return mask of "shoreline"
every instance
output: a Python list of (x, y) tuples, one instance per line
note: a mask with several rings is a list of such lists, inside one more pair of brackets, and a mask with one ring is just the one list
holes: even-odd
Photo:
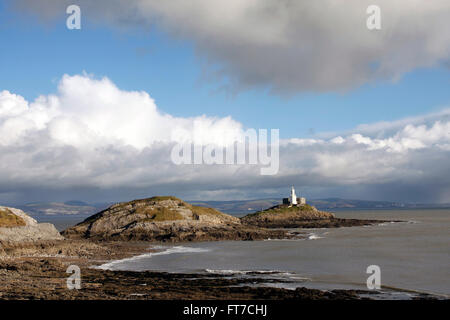
[[(348, 289), (321, 290), (303, 287), (292, 289), (281, 288), (269, 285), (281, 283), (280, 279), (268, 277), (238, 277), (216, 273), (175, 273), (155, 271), (118, 271), (104, 270), (95, 268), (104, 263), (127, 258), (132, 259), (138, 255), (157, 252), (151, 245), (156, 243), (142, 242), (92, 242), (84, 240), (61, 240), (22, 244), (9, 245), (2, 244), (3, 251), (9, 254), (0, 255), (0, 275), (3, 280), (0, 284), (0, 300), (32, 300), (36, 299), (55, 300), (114, 300), (159, 299), (194, 300), (199, 299), (238, 300), (251, 300), (264, 299), (268, 300), (291, 299), (324, 300), (359, 300), (374, 299), (383, 292), (366, 290)], [(71, 275), (66, 273), (67, 267), (75, 264), (81, 268), (81, 290), (67, 290), (66, 280)], [(434, 295), (420, 294), (412, 299), (436, 299)]]
[[(149, 253), (153, 251), (146, 242), (125, 242), (91, 243), (81, 240), (64, 240), (27, 244), (23, 246), (17, 244), (8, 248), (2, 243), (2, 249), (7, 251), (11, 254), (0, 256), (0, 275), (3, 280), (0, 284), (0, 300), (33, 300), (37, 299), (54, 300), (69, 300), (78, 299), (101, 300), (172, 299), (183, 300), (206, 299), (232, 300), (263, 299), (360, 299), (358, 290), (340, 290), (324, 291), (313, 289), (300, 288), (293, 290), (269, 287), (251, 287), (256, 283), (267, 283), (268, 279), (258, 278), (246, 279), (230, 278), (224, 275), (216, 274), (200, 274), (157, 272), (151, 271), (120, 271), (100, 270), (94, 267), (105, 261), (111, 261), (115, 259), (131, 258), (137, 254)], [(66, 285), (67, 277), (71, 275), (66, 273), (67, 267), (74, 264), (81, 268), (81, 290), (69, 290)], [(34, 255), (23, 254), (34, 247), (35, 251)]]
[[(33, 300), (37, 299), (54, 300), (85, 300), (117, 300), (166, 299), (187, 300), (210, 299), (224, 300), (283, 299), (294, 299), (327, 300), (346, 299), (357, 300), (362, 299), (359, 294), (368, 292), (357, 290), (334, 290), (326, 291), (314, 289), (300, 288), (293, 290), (263, 286), (253, 286), (257, 284), (269, 283), (270, 279), (262, 278), (241, 279), (213, 273), (209, 274), (175, 273), (146, 271), (119, 271), (101, 270), (92, 267), (109, 257), (120, 258), (130, 257), (130, 253), (150, 252), (149, 243), (107, 243), (99, 244), (106, 247), (103, 256), (99, 256), (94, 259), (80, 256), (56, 256), (50, 257), (37, 255), (33, 257), (28, 256), (4, 257), (0, 258), (0, 274), (3, 280), (0, 286), (0, 300)], [(66, 281), (69, 276), (66, 272), (67, 266), (77, 264), (81, 270), (81, 290), (67, 290)], [(64, 244), (73, 247), (84, 245), (81, 241), (69, 243)], [(127, 248), (129, 254), (113, 252), (118, 248), (123, 249)], [(61, 244), (48, 242), (39, 246), (56, 246)]]

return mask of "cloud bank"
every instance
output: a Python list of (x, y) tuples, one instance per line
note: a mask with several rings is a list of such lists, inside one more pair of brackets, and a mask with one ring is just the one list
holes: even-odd
[[(233, 91), (257, 87), (266, 87), (278, 94), (292, 94), (308, 91), (341, 91), (379, 80), (397, 80), (405, 73), (417, 68), (433, 66), (440, 63), (449, 63), (450, 51), (450, 2), (446, 0), (423, 1), (419, 0), (379, 0), (375, 2), (366, 0), (331, 0), (309, 1), (273, 0), (232, 0), (224, 1), (194, 0), (190, 1), (178, 0), (165, 1), (155, 0), (100, 0), (94, 1), (78, 0), (83, 16), (96, 22), (100, 21), (121, 28), (133, 26), (140, 28), (155, 25), (177, 38), (192, 41), (199, 55), (206, 60), (207, 76)], [(43, 18), (55, 17), (64, 18), (65, 8), (73, 1), (59, 0), (17, 0), (14, 5), (21, 11), (33, 12)], [(367, 6), (377, 4), (381, 8), (382, 30), (372, 32), (366, 28)]]
[(243, 133), (243, 125), (229, 117), (213, 118), (202, 116), (191, 118), (174, 117), (160, 111), (148, 93), (121, 90), (107, 78), (98, 79), (85, 74), (62, 77), (56, 94), (39, 97), (31, 102), (16, 94), (6, 91), (0, 92), (0, 201), (22, 201), (79, 199), (93, 201), (116, 201), (157, 194), (173, 194), (190, 199), (220, 199), (262, 197), (280, 194), (293, 184), (309, 197), (334, 196), (425, 202), (449, 202), (450, 195), (450, 109), (420, 117), (391, 122), (360, 126), (352, 132), (323, 139), (304, 139), (296, 138), (280, 141), (280, 169), (276, 176), (260, 176), (259, 165), (174, 165), (170, 158), (172, 146), (189, 136), (192, 142), (225, 145)]

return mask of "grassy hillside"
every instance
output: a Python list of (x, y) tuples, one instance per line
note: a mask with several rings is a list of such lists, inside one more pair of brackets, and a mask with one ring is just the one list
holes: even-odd
[(157, 222), (160, 221), (182, 220), (185, 218), (179, 213), (173, 210), (163, 207), (159, 208), (152, 208), (154, 209), (146, 208), (139, 208), (136, 210), (136, 214), (141, 214), (147, 216), (143, 221)]
[(11, 212), (10, 210), (6, 209), (0, 209), (0, 227), (12, 227), (25, 226), (26, 224), (24, 220), (20, 217)]
[(316, 208), (313, 207), (307, 204), (300, 206), (299, 207), (295, 206), (290, 207), (286, 205), (281, 205), (277, 206), (261, 211), (260, 211), (253, 213), (247, 215), (247, 217), (254, 217), (262, 215), (276, 215), (294, 213), (303, 212), (316, 211)]
[(199, 216), (206, 215), (223, 215), (223, 213), (213, 208), (209, 208), (200, 206), (190, 205), (190, 207), (193, 213)]

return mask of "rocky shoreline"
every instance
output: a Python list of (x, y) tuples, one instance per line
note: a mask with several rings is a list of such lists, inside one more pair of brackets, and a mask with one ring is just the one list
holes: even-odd
[[(303, 288), (292, 290), (254, 285), (271, 282), (266, 278), (232, 278), (217, 274), (179, 274), (160, 272), (141, 272), (100, 270), (91, 267), (115, 259), (121, 259), (150, 251), (147, 242), (122, 242), (118, 241), (95, 243), (82, 240), (63, 240), (61, 241), (47, 241), (39, 243), (31, 243), (22, 246), (2, 243), (0, 258), (0, 275), (3, 279), (0, 283), (0, 300), (32, 300), (36, 299), (55, 300), (94, 300), (175, 299), (187, 300), (196, 299), (309, 299), (314, 300), (361, 299), (360, 294), (371, 294), (374, 292), (354, 290), (336, 290), (326, 291)], [(81, 268), (81, 290), (69, 290), (66, 285), (68, 275), (66, 271), (68, 266), (75, 264)]]
[(332, 228), (349, 227), (366, 226), (389, 222), (401, 222), (403, 221), (383, 220), (357, 219), (332, 218), (328, 219), (310, 219), (312, 220), (297, 219), (286, 219), (282, 221), (258, 221), (254, 222), (255, 225), (264, 228), (303, 228), (307, 229), (314, 228)]
[[(283, 281), (278, 278), (262, 277), (254, 276), (249, 278), (210, 273), (188, 274), (147, 271), (141, 272), (104, 270), (95, 267), (105, 263), (155, 251), (150, 247), (148, 242), (138, 241), (124, 241), (98, 242), (83, 240), (57, 240), (18, 244), (0, 242), (0, 300), (143, 300), (147, 299), (158, 300), (262, 300), (366, 300), (377, 299), (381, 292), (364, 290), (321, 290), (299, 287), (294, 290), (272, 287), (270, 283), (279, 284)], [(65, 273), (70, 265), (77, 265), (81, 271), (81, 290), (68, 290), (67, 279), (71, 274)], [(437, 297), (426, 294), (418, 294), (411, 299), (437, 299)]]

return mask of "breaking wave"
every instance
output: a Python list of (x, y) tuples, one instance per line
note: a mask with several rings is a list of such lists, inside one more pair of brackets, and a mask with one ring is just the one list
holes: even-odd
[(312, 233), (308, 236), (308, 240), (315, 240), (325, 238), (320, 236), (319, 236), (313, 233)]
[(236, 270), (224, 269), (226, 270), (220, 269), (205, 269), (204, 271), (208, 273), (226, 275), (281, 275), (288, 276), (293, 275), (293, 273), (285, 271), (275, 270)]
[(128, 262), (132, 262), (143, 259), (149, 258), (153, 256), (162, 255), (174, 254), (185, 253), (198, 253), (211, 251), (208, 249), (191, 247), (177, 246), (168, 248), (161, 246), (155, 246), (151, 248), (163, 251), (153, 252), (147, 253), (132, 257), (118, 260), (114, 260), (99, 266), (92, 267), (96, 269), (107, 270), (113, 270), (114, 266), (124, 263)]

